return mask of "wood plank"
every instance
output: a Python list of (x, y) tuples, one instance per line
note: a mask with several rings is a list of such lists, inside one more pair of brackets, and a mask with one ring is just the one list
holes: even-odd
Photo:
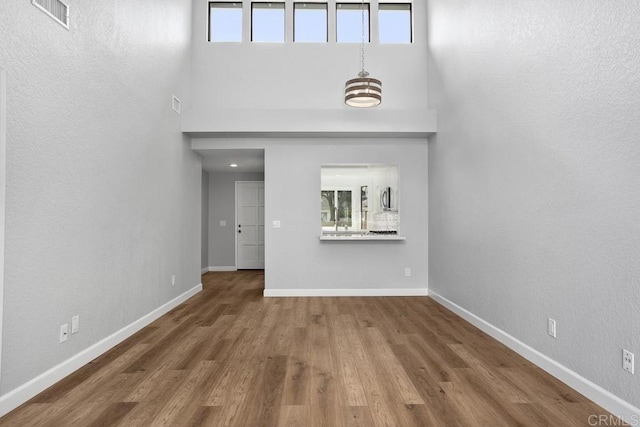
[(262, 370), (262, 374), (257, 380), (249, 395), (249, 400), (250, 404), (245, 406), (244, 416), (238, 425), (257, 426), (272, 426), (277, 425), (279, 416), (286, 369), (287, 356), (277, 356), (273, 357), (269, 356), (264, 362), (264, 367)]
[(252, 403), (248, 401), (251, 388), (257, 382), (259, 370), (252, 366), (245, 366), (240, 369), (236, 386), (228, 394), (225, 401), (225, 405), (220, 407), (222, 409), (219, 418), (220, 425), (241, 425), (238, 420), (242, 419), (242, 415), (247, 405)]
[(344, 425), (346, 427), (369, 427), (375, 425), (369, 406), (351, 406), (343, 409)]
[(309, 343), (308, 330), (304, 327), (295, 327), (292, 332), (290, 352), (287, 362), (283, 395), (283, 406), (302, 405), (306, 403), (311, 392), (311, 377), (310, 368), (311, 364), (310, 359), (311, 355)]
[(470, 371), (475, 375), (478, 376), (480, 381), (484, 384), (483, 388), (485, 387), (489, 388), (495, 398), (505, 402), (516, 403), (530, 403), (530, 401), (521, 390), (513, 386), (513, 383), (507, 380), (501, 375), (499, 370), (492, 370), (481, 361), (475, 357), (463, 344), (451, 344), (450, 347), (474, 370)]
[(357, 365), (351, 351), (351, 344), (350, 339), (346, 332), (349, 324), (353, 324), (354, 320), (349, 314), (339, 314), (334, 321), (333, 328), (335, 332), (333, 336), (334, 339), (332, 345), (335, 350), (336, 366), (340, 383), (339, 389), (343, 405), (357, 407), (366, 406), (367, 402), (363, 384), (358, 374)]
[(98, 415), (94, 421), (89, 424), (89, 427), (108, 427), (113, 426), (120, 422), (137, 404), (136, 402), (114, 402), (108, 406), (101, 412)]
[(175, 425), (180, 419), (181, 413), (181, 409), (188, 405), (194, 394), (194, 392), (200, 383), (206, 378), (206, 374), (211, 368), (212, 362), (204, 361), (191, 371), (190, 371), (183, 384), (176, 384), (173, 395), (166, 402), (151, 422), (151, 425)]
[(148, 381), (139, 393), (134, 393), (135, 398), (127, 401), (139, 403), (122, 418), (122, 424), (129, 426), (145, 426), (152, 425), (152, 420), (156, 418), (165, 408), (168, 402), (182, 389), (184, 381), (187, 377), (187, 372), (183, 370), (178, 371), (161, 368), (156, 371), (160, 374), (152, 377), (158, 380), (154, 382)]
[(379, 329), (375, 328), (369, 328), (366, 332), (367, 338), (371, 340), (372, 346), (377, 349), (371, 352), (374, 357), (374, 362), (377, 366), (386, 383), (390, 385), (387, 387), (395, 389), (391, 393), (397, 397), (398, 403), (406, 405), (420, 405), (425, 403), (412, 383), (399, 361), (395, 356), (388, 343), (382, 336)]
[(309, 399), (311, 418), (309, 426), (342, 426), (342, 420), (339, 414), (339, 400), (336, 387), (337, 373), (333, 362), (330, 331), (327, 325), (326, 301), (319, 300), (311, 306), (311, 322), (308, 328), (311, 348), (311, 391)]

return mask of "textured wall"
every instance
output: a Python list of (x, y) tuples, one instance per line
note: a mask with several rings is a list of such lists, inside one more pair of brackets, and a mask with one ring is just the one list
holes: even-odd
[[(427, 283), (427, 171), (427, 148), (424, 140), (380, 140), (377, 145), (366, 145), (364, 141), (336, 139), (328, 140), (318, 138), (314, 141), (292, 142), (287, 145), (268, 145), (265, 150), (265, 193), (266, 289), (374, 289), (427, 288)], [(399, 232), (407, 237), (406, 241), (362, 241), (358, 242), (320, 241), (319, 200), (321, 164), (385, 163), (398, 165), (400, 216)], [(271, 228), (272, 220), (280, 220), (282, 227), (278, 229)], [(412, 269), (412, 277), (405, 277), (404, 270), (407, 266)]]
[[(429, 142), (430, 288), (635, 406), (640, 406), (640, 375), (631, 375), (621, 369), (621, 348), (627, 348), (640, 357), (640, 152), (640, 23), (640, 3), (633, 1), (605, 2), (595, 0), (529, 1), (429, 0), (429, 45), (430, 107), (439, 110), (438, 134)], [(559, 336), (555, 340), (546, 334), (546, 317), (556, 318)]]
[[(5, 239), (5, 199), (6, 189), (6, 70), (0, 65), (0, 334), (1, 334), (3, 323), (3, 313), (4, 265)], [(0, 352), (2, 351), (2, 341), (0, 335)], [(1, 355), (0, 353), (0, 375), (1, 377)]]
[(202, 182), (201, 221), (201, 269), (208, 267), (209, 253), (209, 173), (204, 171), (202, 173)]
[[(8, 115), (5, 298), (1, 393), (5, 393), (26, 382), (199, 284), (200, 194), (201, 165), (199, 156), (191, 151), (181, 132), (180, 117), (171, 110), (171, 97), (174, 93), (188, 103), (191, 0), (106, 0), (98, 2), (70, 1), (71, 31), (67, 31), (27, 1), (3, 0), (0, 4), (0, 63), (8, 69)], [(58, 343), (59, 326), (80, 314), (80, 331), (63, 344)], [(171, 288), (171, 274), (177, 275), (177, 285)]]
[[(235, 195), (235, 181), (264, 181), (264, 173), (233, 173), (211, 172), (209, 178), (209, 267), (235, 267)], [(227, 222), (225, 227), (220, 226), (221, 219)]]

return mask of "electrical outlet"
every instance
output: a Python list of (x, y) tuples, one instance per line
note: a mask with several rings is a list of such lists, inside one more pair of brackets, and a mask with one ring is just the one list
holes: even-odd
[(272, 228), (277, 229), (281, 228), (281, 221), (277, 220), (273, 220), (275, 221), (272, 221)]
[(60, 328), (60, 335), (59, 340), (60, 338), (60, 343), (67, 341), (68, 335), (68, 324), (62, 324)]
[(78, 332), (79, 328), (79, 315), (76, 315), (72, 317), (71, 329), (71, 333), (74, 334)]
[(631, 352), (627, 350), (623, 349), (623, 369), (631, 373), (632, 374), (634, 374), (634, 353)]
[(556, 338), (556, 322), (554, 319), (550, 318), (548, 318), (548, 334), (554, 338)]
[(405, 267), (405, 277), (410, 277), (411, 275), (411, 268), (407, 267), (406, 269)]
[(171, 282), (171, 286), (175, 286), (176, 282), (176, 275), (172, 275)]

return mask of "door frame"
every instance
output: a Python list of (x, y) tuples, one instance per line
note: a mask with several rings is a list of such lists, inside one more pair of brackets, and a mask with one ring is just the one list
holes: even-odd
[(0, 378), (2, 373), (1, 370), (2, 362), (1, 358), (2, 352), (3, 318), (4, 298), (3, 300), (4, 290), (4, 276), (5, 254), (5, 217), (6, 195), (6, 143), (7, 117), (7, 104), (6, 100), (7, 88), (7, 72), (5, 68), (0, 65)]
[[(234, 231), (235, 253), (235, 269), (238, 270), (238, 234), (237, 230), (238, 218), (238, 207), (237, 209), (238, 201), (238, 183), (262, 183), (264, 186), (264, 180), (262, 181), (235, 181), (234, 186), (235, 186), (234, 197)], [(266, 240), (265, 245), (266, 247)]]

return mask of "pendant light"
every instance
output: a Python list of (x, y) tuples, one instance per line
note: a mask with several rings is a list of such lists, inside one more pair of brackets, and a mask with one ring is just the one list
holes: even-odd
[(345, 84), (345, 103), (352, 107), (361, 108), (374, 107), (378, 105), (382, 102), (382, 84), (380, 80), (369, 77), (369, 73), (365, 69), (365, 59), (364, 55), (365, 37), (365, 2), (362, 0), (361, 9), (361, 70), (356, 78), (348, 80)]

